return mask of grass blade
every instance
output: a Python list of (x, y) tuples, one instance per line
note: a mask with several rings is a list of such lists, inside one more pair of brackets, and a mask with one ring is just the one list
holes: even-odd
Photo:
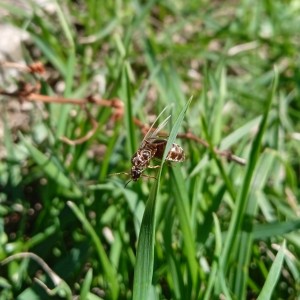
[[(243, 230), (240, 235), (238, 244), (240, 245), (236, 261), (236, 270), (234, 273), (234, 294), (241, 295), (241, 299), (245, 299), (246, 295), (247, 281), (249, 276), (248, 272), (248, 268), (243, 267), (250, 264), (252, 244), (253, 244), (253, 231)], [(266, 153), (264, 153), (259, 160), (255, 173), (252, 180), (251, 189), (249, 195), (249, 199), (246, 210), (246, 214), (250, 220), (250, 224), (247, 226), (251, 227), (252, 220), (257, 214), (257, 209), (260, 196), (261, 192), (265, 185), (271, 171), (271, 168), (274, 163), (274, 158)]]
[(226, 270), (230, 264), (229, 259), (230, 256), (237, 240), (238, 233), (241, 226), (244, 215), (250, 187), (252, 180), (255, 168), (257, 164), (260, 152), (262, 138), (266, 128), (268, 116), (277, 85), (277, 74), (274, 81), (272, 93), (269, 97), (267, 104), (266, 110), (258, 130), (258, 132), (253, 144), (248, 161), (248, 165), (241, 190), (237, 198), (236, 206), (230, 223), (222, 255), (220, 259), (220, 267), (226, 274)]
[(198, 271), (197, 267), (198, 265), (195, 260), (196, 256), (194, 239), (193, 237), (189, 214), (187, 207), (188, 202), (189, 204), (189, 199), (185, 184), (183, 183), (185, 182), (181, 172), (174, 167), (172, 170), (172, 180), (173, 192), (175, 200), (175, 204), (177, 209), (177, 212), (181, 228), (184, 239), (184, 251), (188, 261), (188, 264), (193, 284), (194, 288), (197, 286), (198, 276)]
[(140, 231), (138, 243), (136, 262), (134, 278), (133, 295), (133, 300), (148, 299), (150, 294), (150, 290), (153, 272), (154, 254), (154, 245), (155, 223), (155, 211), (156, 199), (158, 194), (158, 190), (160, 181), (161, 172), (159, 171), (158, 177), (154, 184), (153, 188), (151, 190), (144, 213)]
[(81, 223), (89, 235), (90, 235), (93, 242), (96, 248), (97, 253), (99, 257), (100, 262), (103, 268), (105, 274), (107, 278), (109, 284), (112, 297), (112, 299), (118, 299), (119, 287), (118, 281), (117, 280), (116, 271), (114, 267), (112, 266), (103, 246), (97, 234), (94, 229), (85, 216), (81, 211), (76, 205), (74, 202), (68, 201), (67, 203), (68, 205)]
[(266, 300), (271, 299), (271, 296), (274, 289), (279, 278), (279, 277), (282, 267), (284, 260), (284, 253), (286, 248), (285, 241), (284, 242), (279, 251), (273, 263), (267, 278), (263, 287), (260, 294), (257, 299), (260, 300)]
[(122, 98), (126, 99), (125, 105), (126, 109), (125, 114), (125, 119), (127, 130), (128, 135), (127, 136), (128, 140), (127, 145), (128, 143), (129, 150), (130, 156), (131, 154), (132, 156), (135, 151), (136, 147), (136, 142), (134, 129), (133, 122), (133, 117), (132, 106), (133, 108), (132, 99), (132, 93), (130, 84), (129, 69), (129, 65), (126, 61), (123, 67), (121, 80), (122, 86)]
[(235, 229), (239, 227), (241, 223), (241, 219), (242, 213), (246, 204), (246, 199), (256, 164), (258, 159), (262, 138), (266, 127), (267, 119), (273, 97), (273, 93), (269, 99), (265, 113), (259, 128), (258, 133), (253, 143), (253, 146), (251, 150), (250, 156), (249, 163), (243, 185), (242, 190), (237, 201), (237, 207), (235, 210), (235, 214), (231, 222), (231, 226), (229, 230), (228, 237), (227, 237), (223, 254), (223, 262), (227, 259), (230, 252), (230, 248), (236, 236), (237, 232)]
[(74, 192), (74, 196), (81, 196), (81, 192), (78, 188), (62, 171), (51, 159), (44, 154), (31, 144), (25, 140), (25, 139), (20, 133), (20, 136), (24, 144), (28, 150), (33, 160), (40, 166), (41, 166), (44, 172), (61, 187), (70, 191), (73, 190)]
[(290, 232), (296, 231), (300, 229), (300, 220), (289, 220), (291, 221), (279, 222), (275, 222), (267, 224), (258, 224), (254, 226), (253, 231), (253, 238), (256, 239), (266, 239), (275, 236), (280, 236), (286, 234)]
[(133, 295), (133, 300), (149, 299), (151, 288), (151, 283), (153, 274), (154, 256), (155, 218), (156, 202), (158, 195), (160, 181), (162, 169), (165, 159), (177, 135), (186, 112), (191, 102), (192, 97), (187, 103), (179, 115), (172, 129), (166, 146), (161, 164), (161, 168), (159, 169), (157, 178), (151, 190), (146, 206), (141, 226), (138, 243), (134, 278)]
[[(212, 292), (215, 280), (217, 279), (217, 261), (214, 261), (212, 265), (210, 274), (206, 290), (203, 298), (204, 300), (208, 300), (212, 298)], [(213, 213), (213, 217), (215, 228), (215, 237), (216, 241), (215, 246), (215, 251), (214, 253), (216, 258), (220, 256), (222, 247), (222, 238), (220, 224), (218, 219), (215, 213)]]
[(88, 296), (92, 281), (93, 275), (93, 269), (89, 269), (86, 275), (83, 283), (82, 286), (80, 293), (80, 299), (88, 299)]

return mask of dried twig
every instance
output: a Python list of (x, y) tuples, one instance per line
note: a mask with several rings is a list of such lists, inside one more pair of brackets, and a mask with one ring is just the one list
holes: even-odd
[(8, 68), (12, 68), (17, 69), (23, 72), (30, 73), (35, 73), (42, 74), (46, 73), (45, 68), (42, 62), (35, 62), (29, 65), (26, 65), (14, 62), (1, 62), (0, 65), (3, 67)]
[(14, 254), (1, 261), (0, 264), (3, 265), (17, 259), (29, 258), (33, 260), (41, 266), (45, 273), (49, 276), (53, 283), (55, 287), (55, 288), (51, 290), (47, 285), (37, 278), (35, 276), (34, 280), (50, 295), (56, 295), (58, 288), (64, 289), (70, 296), (72, 293), (69, 287), (64, 280), (55, 273), (43, 259), (34, 253), (30, 252), (22, 252), (20, 253)]
[(93, 136), (97, 130), (98, 126), (97, 122), (87, 108), (87, 103), (92, 103), (100, 106), (109, 107), (113, 108), (112, 120), (116, 121), (122, 118), (124, 113), (124, 105), (122, 101), (118, 98), (114, 98), (109, 100), (105, 99), (100, 99), (96, 97), (92, 96), (83, 99), (67, 98), (60, 96), (53, 96), (43, 95), (39, 93), (40, 89), (40, 84), (38, 83), (34, 86), (28, 83), (20, 82), (19, 87), (17, 91), (11, 93), (4, 91), (0, 90), (0, 94), (5, 96), (18, 97), (21, 101), (40, 102), (46, 103), (69, 104), (78, 105), (84, 107), (85, 110), (92, 125), (92, 129), (82, 137), (75, 140), (72, 140), (64, 136), (60, 138), (63, 142), (73, 145), (82, 144)]
[[(30, 84), (21, 82), (17, 91), (10, 93), (0, 90), (0, 94), (4, 95), (17, 97), (23, 101), (66, 104), (80, 105), (84, 108), (92, 125), (92, 129), (86, 133), (83, 137), (73, 140), (66, 137), (59, 138), (64, 142), (70, 145), (74, 145), (81, 144), (91, 138), (97, 130), (98, 124), (89, 111), (86, 106), (89, 103), (93, 103), (100, 106), (109, 107), (113, 109), (112, 119), (115, 121), (121, 119), (124, 114), (124, 104), (120, 99), (114, 98), (109, 100), (105, 99), (101, 99), (91, 96), (81, 99), (67, 98), (60, 96), (53, 96), (43, 95), (39, 93), (40, 89), (40, 84), (38, 83), (34, 86)], [(26, 66), (10, 62), (5, 62), (0, 65), (7, 67), (17, 68), (26, 72), (35, 73), (41, 73), (45, 72), (43, 64), (39, 62)], [(246, 160), (235, 155), (230, 151), (226, 150), (224, 151), (214, 148), (216, 154), (227, 158), (227, 160), (235, 162), (241, 165), (246, 165)], [(190, 133), (186, 133), (182, 134), (178, 134), (178, 138), (184, 138), (192, 140), (202, 145), (207, 148), (209, 148), (208, 142)], [(138, 119), (134, 118), (135, 124), (140, 127), (145, 134), (149, 130), (149, 126), (145, 125)], [(167, 132), (161, 132), (161, 134), (167, 136)], [(151, 129), (155, 131), (155, 128)]]
[(82, 137), (75, 140), (72, 140), (66, 137), (60, 137), (60, 141), (61, 140), (66, 143), (73, 146), (76, 145), (81, 144), (85, 142), (91, 138), (96, 132), (98, 128), (98, 123), (93, 117), (89, 111), (86, 107), (84, 107), (86, 112), (88, 116), (89, 121), (92, 123), (92, 129), (89, 131), (88, 131), (86, 135)]
[(113, 118), (117, 120), (122, 118), (124, 113), (124, 104), (120, 99), (116, 98), (110, 99), (111, 100), (97, 98), (93, 96), (90, 96), (86, 98), (66, 98), (62, 96), (53, 96), (43, 95), (35, 92), (39, 89), (39, 85), (33, 86), (30, 84), (25, 84), (21, 83), (20, 88), (16, 91), (11, 93), (0, 90), (0, 94), (2, 95), (16, 97), (20, 98), (24, 101), (40, 102), (47, 103), (69, 104), (78, 105), (85, 105), (89, 103), (93, 103), (100, 106), (110, 107), (114, 109)]
[[(214, 152), (218, 155), (225, 157), (228, 161), (233, 161), (241, 165), (246, 165), (246, 160), (233, 154), (230, 150), (220, 150), (216, 148), (214, 148)], [(203, 139), (200, 138), (189, 132), (188, 133), (180, 134), (178, 134), (178, 138), (184, 138), (189, 139), (195, 141), (200, 144), (207, 148), (209, 148), (210, 147), (208, 142)]]
[(38, 256), (34, 253), (30, 252), (23, 252), (15, 254), (14, 254), (1, 261), (1, 265), (7, 264), (8, 263), (12, 261), (17, 259), (28, 258), (32, 259), (38, 263), (48, 275), (51, 279), (54, 285), (56, 286), (60, 284), (63, 280), (54, 272), (42, 258)]
[[(225, 150), (223, 151), (216, 148), (214, 148), (215, 153), (218, 155), (225, 157), (229, 161), (233, 161), (241, 165), (245, 165), (246, 164), (246, 160), (233, 154), (230, 150)], [(178, 134), (177, 137), (179, 138), (192, 140), (202, 145), (207, 148), (209, 148), (209, 143), (203, 139), (200, 138), (189, 132), (187, 133)], [(139, 120), (135, 118), (134, 122), (137, 126), (141, 128), (142, 132), (145, 133), (149, 130), (149, 126), (144, 124)], [(159, 133), (163, 136), (168, 136), (168, 132), (162, 131)], [(151, 128), (152, 131), (156, 130), (156, 128)]]

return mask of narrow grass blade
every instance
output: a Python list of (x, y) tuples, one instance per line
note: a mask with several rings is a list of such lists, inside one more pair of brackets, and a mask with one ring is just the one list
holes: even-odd
[(257, 164), (260, 152), (261, 144), (263, 135), (265, 131), (267, 122), (268, 116), (273, 98), (275, 94), (275, 90), (277, 86), (277, 75), (276, 75), (273, 86), (273, 89), (267, 103), (265, 112), (257, 133), (256, 138), (254, 139), (252, 148), (249, 156), (247, 168), (242, 187), (240, 192), (237, 198), (236, 206), (231, 220), (222, 255), (220, 259), (221, 268), (226, 268), (226, 263), (228, 263), (227, 266), (229, 266), (229, 257), (236, 241), (237, 235), (243, 219), (250, 186), (254, 172), (255, 168)]
[(37, 46), (43, 53), (45, 56), (54, 67), (59, 71), (61, 75), (65, 77), (66, 75), (66, 66), (65, 61), (61, 59), (53, 49), (50, 44), (49, 44), (37, 35), (33, 34), (31, 34), (31, 37), (34, 42)]
[[(73, 82), (76, 63), (76, 59), (75, 52), (71, 49), (70, 49), (66, 66), (65, 82), (66, 86), (65, 88), (64, 95), (66, 97), (70, 97), (73, 86)], [(69, 112), (72, 106), (69, 104), (64, 104), (59, 111), (59, 115), (57, 119), (57, 129), (56, 134), (58, 138), (65, 135), (66, 130), (69, 116)]]
[(93, 277), (93, 269), (89, 269), (86, 275), (83, 283), (81, 288), (80, 295), (80, 299), (89, 299), (88, 296), (90, 289)]
[(164, 244), (166, 256), (166, 260), (169, 262), (167, 267), (170, 271), (169, 285), (174, 288), (174, 299), (184, 299), (184, 295), (186, 294), (186, 290), (184, 284), (184, 280), (182, 275), (182, 271), (180, 262), (180, 258), (176, 256), (173, 249), (172, 232), (174, 224), (175, 219), (172, 215), (173, 208), (172, 210), (173, 202), (168, 202), (168, 206), (164, 212), (164, 219), (166, 220), (164, 228)]
[(253, 119), (242, 126), (240, 127), (236, 130), (232, 132), (222, 140), (220, 146), (220, 150), (223, 150), (228, 149), (233, 145), (237, 143), (244, 137), (247, 135), (249, 135), (254, 128), (258, 127), (261, 121), (262, 117), (263, 116), (260, 116)]
[[(237, 242), (240, 246), (238, 250), (233, 277), (234, 284), (233, 291), (235, 295), (239, 295), (239, 298), (242, 299), (246, 298), (246, 294), (248, 278), (248, 268), (243, 267), (250, 264), (252, 244), (253, 242), (253, 231), (251, 230), (249, 231), (245, 228), (238, 237), (238, 242)], [(245, 213), (248, 217), (248, 221), (245, 227), (248, 225), (249, 228), (252, 228), (252, 218), (256, 217), (258, 204), (261, 192), (265, 185), (269, 177), (269, 175), (272, 171), (272, 166), (274, 165), (274, 161), (273, 156), (264, 153), (259, 160), (255, 172), (255, 174), (253, 178), (249, 195), (249, 201), (248, 201)]]
[(69, 177), (67, 177), (57, 165), (48, 157), (31, 144), (25, 140), (25, 138), (20, 134), (21, 139), (28, 150), (32, 158), (38, 165), (42, 167), (43, 171), (53, 180), (57, 183), (57, 185), (70, 191), (74, 191), (75, 195), (73, 196), (81, 196), (81, 192), (75, 184), (71, 181)]
[(68, 201), (67, 203), (68, 205), (81, 223), (87, 232), (90, 236), (95, 246), (100, 262), (108, 281), (110, 287), (110, 291), (112, 296), (112, 299), (118, 299), (119, 289), (119, 283), (118, 285), (116, 270), (111, 264), (103, 246), (97, 234), (92, 226), (89, 222), (86, 217), (76, 205), (74, 202)]
[(263, 287), (260, 294), (257, 299), (260, 300), (266, 300), (271, 299), (272, 293), (275, 287), (281, 272), (282, 267), (284, 260), (284, 254), (286, 247), (286, 245), (285, 240), (279, 251), (273, 263), (267, 278)]
[(56, 0), (55, 3), (57, 16), (60, 23), (65, 36), (69, 47), (74, 49), (75, 47), (74, 41), (71, 29), (69, 25), (72, 22), (68, 22), (67, 18), (66, 20), (67, 15), (62, 11), (61, 6), (60, 6), (58, 1)]
[[(212, 292), (215, 280), (217, 279), (217, 261), (214, 261), (212, 265), (207, 286), (205, 290), (205, 293), (203, 299), (205, 300), (213, 299)], [(220, 256), (222, 247), (222, 237), (220, 225), (219, 221), (216, 214), (214, 213), (213, 212), (213, 217), (215, 228), (215, 241), (216, 239), (215, 246), (215, 250), (214, 255), (216, 258)]]
[(296, 231), (300, 229), (300, 220), (289, 220), (291, 221), (279, 222), (275, 222), (267, 224), (260, 224), (254, 225), (253, 230), (253, 238), (261, 240), (261, 239), (265, 239), (276, 236), (280, 236), (286, 234), (290, 232)]
[(212, 137), (212, 143), (216, 145), (217, 144), (219, 144), (221, 136), (222, 130), (222, 123), (224, 119), (223, 120), (222, 113), (223, 111), (226, 94), (226, 74), (224, 68), (221, 72), (220, 81), (218, 88), (217, 88), (215, 97), (217, 97), (214, 107), (213, 116)]
[(122, 93), (121, 98), (126, 99), (125, 103), (126, 105), (125, 115), (125, 119), (127, 130), (127, 144), (129, 148), (129, 152), (132, 156), (136, 150), (136, 141), (133, 123), (132, 120), (133, 120), (133, 116), (132, 107), (133, 107), (131, 95), (132, 95), (131, 90), (130, 82), (128, 72), (129, 65), (126, 62), (123, 67), (122, 74), (121, 83), (122, 81)]
[(222, 163), (215, 153), (213, 145), (208, 132), (208, 127), (206, 123), (204, 118), (201, 118), (203, 128), (206, 139), (208, 141), (209, 145), (210, 152), (218, 167), (224, 181), (226, 185), (227, 189), (233, 200), (235, 200), (236, 196), (236, 195), (230, 180), (222, 164)]
[(154, 254), (154, 247), (155, 225), (155, 212), (156, 200), (158, 193), (159, 184), (160, 184), (161, 171), (159, 171), (158, 177), (154, 184), (153, 188), (151, 190), (144, 213), (139, 236), (134, 277), (133, 296), (133, 300), (145, 299), (149, 299), (152, 278), (153, 274)]
[(162, 169), (165, 159), (177, 135), (183, 119), (192, 99), (190, 99), (185, 106), (179, 115), (172, 129), (166, 146), (161, 164), (161, 167), (158, 173), (157, 179), (154, 184), (151, 190), (146, 206), (141, 226), (139, 237), (137, 250), (135, 272), (134, 276), (133, 297), (134, 300), (149, 299), (150, 295), (153, 272), (154, 260), (154, 249), (155, 227), (155, 216), (156, 202), (158, 195), (159, 188)]
[(171, 168), (172, 174), (172, 188), (174, 197), (177, 210), (177, 214), (182, 232), (184, 243), (184, 250), (188, 263), (189, 269), (194, 287), (197, 287), (198, 275), (197, 277), (198, 271), (198, 265), (195, 260), (196, 256), (194, 239), (190, 222), (190, 214), (188, 208), (187, 210), (187, 205), (189, 202), (188, 192), (184, 183), (185, 182), (183, 176), (180, 171), (175, 168)]

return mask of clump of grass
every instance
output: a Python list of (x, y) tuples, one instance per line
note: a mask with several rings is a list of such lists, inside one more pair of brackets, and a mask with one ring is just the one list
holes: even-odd
[[(232, 3), (165, 1), (110, 3), (89, 0), (84, 2), (56, 3), (53, 14), (35, 5), (28, 11), (15, 6), (0, 4), (9, 12), (4, 20), (30, 33), (31, 41), (22, 48), (27, 64), (40, 59), (46, 67), (47, 77), (22, 73), (11, 78), (7, 76), (1, 86), (1, 127), (4, 133), (0, 165), (0, 261), (4, 261), (0, 271), (1, 299), (37, 299), (79, 297), (90, 299), (143, 299), (147, 298), (198, 299), (295, 298), (299, 293), (298, 197), (299, 192), (298, 157), (299, 108), (297, 78), (299, 6), (296, 1), (268, 1)], [(107, 176), (130, 169), (130, 160), (143, 136), (133, 121), (135, 117), (146, 125), (169, 104), (175, 107), (174, 115), (178, 115), (170, 134), (166, 151), (178, 132), (189, 132), (206, 140), (209, 148), (188, 139), (180, 140), (188, 159), (182, 164), (160, 169), (155, 180), (141, 180), (124, 188), (125, 179)], [(33, 104), (31, 110), (19, 112), (30, 122), (18, 125), (12, 98), (4, 95), (8, 85), (17, 88), (18, 81), (41, 85), (40, 93), (50, 96), (57, 94), (72, 99), (90, 99), (90, 95), (112, 100), (119, 99), (124, 106), (124, 118), (112, 119), (112, 107), (97, 106), (91, 100), (85, 106), (53, 103)], [(63, 287), (50, 280), (49, 273), (40, 270), (40, 265), (20, 254), (29, 252), (40, 257), (61, 280)], [(248, 162), (245, 167), (227, 161), (215, 152), (214, 148), (231, 151)], [(63, 142), (62, 135), (74, 141), (93, 129), (92, 119), (98, 124), (94, 134), (83, 143), (74, 146)], [(195, 96), (184, 118), (189, 96)]]

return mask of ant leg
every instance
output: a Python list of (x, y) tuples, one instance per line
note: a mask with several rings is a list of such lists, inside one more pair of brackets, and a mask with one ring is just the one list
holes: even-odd
[(109, 176), (113, 176), (120, 175), (124, 174), (130, 176), (130, 174), (126, 172), (121, 172), (117, 173), (113, 173), (108, 175)]
[(160, 165), (152, 166), (149, 165), (148, 168), (154, 168), (152, 169), (156, 168), (160, 168), (161, 166)]
[(140, 176), (147, 178), (149, 178), (157, 180), (157, 178), (156, 177), (143, 174)]
[(170, 159), (166, 158), (165, 162), (168, 167), (174, 167), (174, 164), (171, 163), (175, 161), (171, 160), (168, 160)]

